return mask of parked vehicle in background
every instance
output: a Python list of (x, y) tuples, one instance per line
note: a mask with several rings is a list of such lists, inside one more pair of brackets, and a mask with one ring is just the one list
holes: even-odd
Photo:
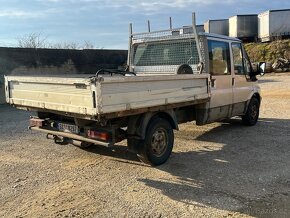
[(229, 36), (229, 20), (227, 19), (218, 19), (216, 20), (208, 20), (208, 21), (204, 23), (204, 29), (206, 33), (220, 34), (221, 35)]
[(259, 23), (258, 29), (258, 33), (259, 37), (262, 42), (272, 41), (274, 39), (278, 39), (289, 38), (290, 36), (290, 21), (289, 23), (290, 17), (290, 9), (286, 9), (282, 10), (270, 10), (262, 13), (258, 15)]
[[(186, 34), (193, 33), (193, 29), (191, 24), (190, 26), (183, 26), (183, 32), (181, 33)], [(204, 32), (205, 32), (204, 25), (196, 25), (196, 29), (197, 33)]]
[(57, 142), (68, 142), (82, 147), (94, 144), (99, 144), (110, 147), (126, 138), (130, 149), (134, 151), (143, 162), (153, 165), (159, 165), (165, 162), (171, 154), (174, 143), (174, 129), (179, 130), (178, 125), (185, 122), (196, 121), (196, 125), (202, 125), (236, 116), (241, 116), (244, 123), (250, 126), (255, 125), (258, 120), (261, 97), (256, 75), (264, 71), (265, 63), (259, 63), (259, 71), (254, 71), (241, 41), (235, 38), (219, 35), (203, 33), (197, 34), (195, 23), (195, 16), (193, 13), (193, 32), (184, 34), (182, 28), (140, 33), (134, 33), (130, 24), (128, 66), (126, 71), (104, 69), (99, 71), (94, 75), (84, 75), (65, 77), (31, 77), (11, 76), (5, 77), (6, 99), (8, 103), (20, 109), (38, 111), (38, 116), (30, 119), (30, 129), (47, 133), (47, 138), (53, 139)]
[(250, 15), (237, 15), (229, 18), (229, 36), (241, 39), (244, 42), (253, 42), (257, 41), (258, 37), (258, 15), (256, 14), (252, 14)]

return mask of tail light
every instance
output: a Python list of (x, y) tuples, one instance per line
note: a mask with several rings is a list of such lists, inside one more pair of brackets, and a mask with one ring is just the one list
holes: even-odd
[(41, 127), (45, 125), (45, 120), (37, 118), (31, 118), (29, 121), (29, 126), (32, 127)]
[(88, 130), (87, 134), (89, 138), (92, 138), (97, 139), (103, 141), (110, 141), (111, 137), (110, 133), (102, 131), (92, 130)]

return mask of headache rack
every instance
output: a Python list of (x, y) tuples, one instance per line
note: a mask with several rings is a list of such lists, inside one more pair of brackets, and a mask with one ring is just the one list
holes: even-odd
[(150, 31), (150, 23), (148, 20), (148, 32), (138, 33), (133, 33), (132, 24), (129, 27), (129, 40), (128, 65), (131, 71), (137, 74), (146, 74), (150, 75), (155, 74), (177, 74), (177, 69), (182, 65), (188, 65), (192, 69), (193, 73), (201, 73), (200, 69), (204, 59), (201, 50), (200, 40), (196, 28), (195, 12), (192, 15), (192, 31), (187, 31), (183, 28), (172, 28), (170, 17), (170, 29), (166, 30)]

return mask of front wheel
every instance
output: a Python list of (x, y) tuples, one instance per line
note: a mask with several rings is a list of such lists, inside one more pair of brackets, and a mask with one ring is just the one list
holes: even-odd
[(168, 121), (164, 119), (156, 117), (152, 119), (147, 129), (145, 139), (138, 141), (138, 145), (139, 149), (137, 151), (137, 155), (139, 159), (143, 162), (153, 166), (161, 165), (167, 161), (171, 154), (174, 142), (174, 135), (172, 127)]
[(246, 114), (242, 116), (242, 120), (245, 125), (252, 126), (256, 124), (258, 120), (259, 116), (259, 111), (260, 103), (258, 99), (256, 98), (252, 98), (250, 101), (250, 102), (247, 109)]

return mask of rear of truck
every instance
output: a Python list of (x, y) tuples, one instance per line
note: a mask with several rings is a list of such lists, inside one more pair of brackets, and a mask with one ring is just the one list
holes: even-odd
[[(37, 76), (9, 76), (5, 77), (6, 101), (17, 108), (37, 112), (37, 116), (31, 118), (29, 128), (46, 133), (48, 137), (58, 143), (70, 143), (80, 146), (87, 146), (91, 144), (100, 144), (106, 146), (111, 146), (124, 139), (128, 139), (128, 145), (135, 150), (144, 162), (155, 165), (159, 165), (167, 160), (171, 152), (173, 144), (173, 129), (178, 129), (178, 123), (194, 120), (195, 105), (199, 105), (208, 101), (210, 97), (209, 88), (209, 75), (202, 72), (202, 46), (194, 28), (192, 33), (182, 33), (183, 28), (136, 34), (130, 33), (130, 46), (128, 60), (129, 67), (127, 72), (104, 70), (100, 73), (94, 75), (62, 76), (53, 77)], [(153, 143), (149, 146), (144, 143), (149, 141)], [(155, 144), (155, 150), (151, 147)], [(161, 150), (162, 145), (165, 150)]]
[[(207, 75), (188, 75), (146, 76), (122, 76), (107, 77), (83, 76), (74, 76), (65, 78), (63, 77), (35, 77), (9, 76), (5, 77), (6, 97), (7, 102), (17, 108), (37, 112), (37, 117), (31, 118), (30, 126), (32, 130), (36, 130), (41, 131), (53, 136), (60, 136), (67, 138), (72, 138), (76, 140), (109, 146), (114, 144), (124, 138), (123, 133), (120, 127), (126, 127), (129, 117), (144, 113), (177, 108), (182, 105), (190, 105), (206, 101), (209, 97), (207, 85)], [(59, 137), (55, 137), (59, 142)]]

